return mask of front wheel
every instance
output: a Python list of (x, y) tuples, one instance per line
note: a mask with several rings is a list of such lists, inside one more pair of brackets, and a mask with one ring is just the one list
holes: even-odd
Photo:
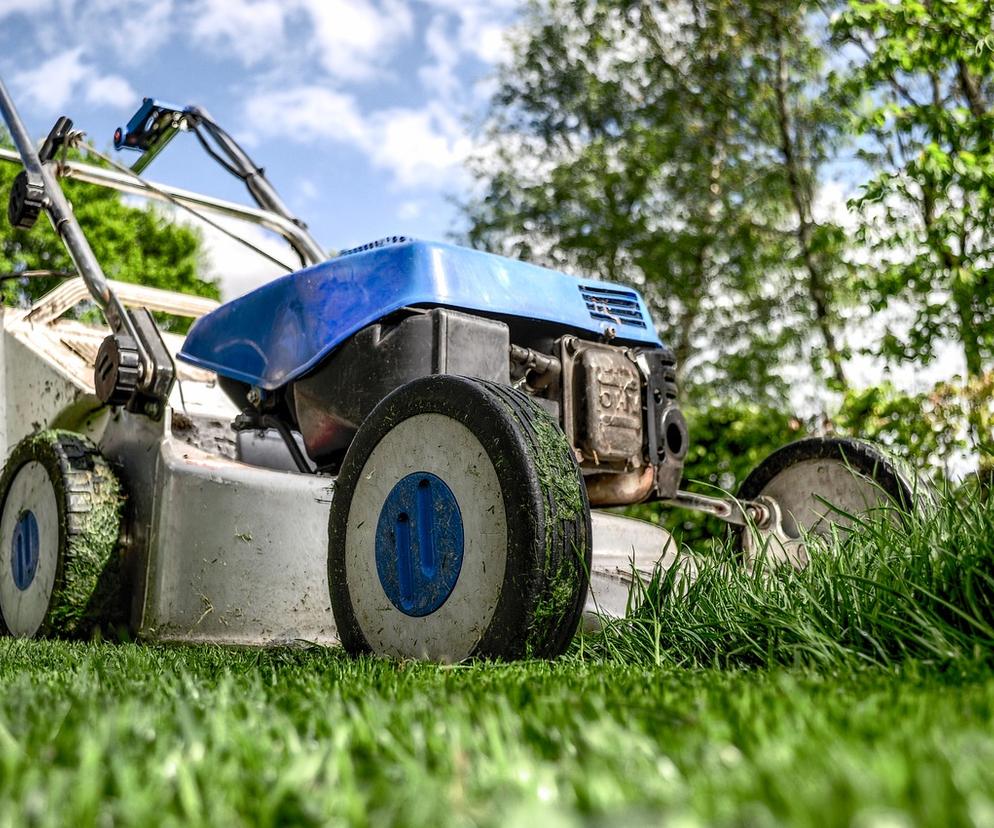
[(416, 380), (386, 396), (363, 423), (349, 449), (336, 483), (329, 524), (329, 586), (340, 639), (347, 651), (451, 662), (477, 656), (507, 659), (556, 656), (565, 650), (577, 628), (586, 596), (591, 556), (590, 510), (580, 471), (566, 438), (550, 415), (526, 395), (496, 383), (438, 374)]
[(738, 493), (739, 500), (764, 500), (778, 518), (770, 531), (757, 531), (753, 526), (741, 529), (740, 544), (746, 564), (750, 565), (761, 552), (774, 562), (788, 563), (799, 569), (807, 565), (809, 558), (807, 538), (813, 535), (825, 537), (835, 532), (851, 532), (856, 521), (877, 516), (896, 521), (920, 507), (930, 492), (925, 485), (917, 487), (879, 447), (869, 442), (847, 438), (808, 438), (782, 447), (763, 460), (744, 481)]
[(122, 623), (124, 611), (121, 564), (118, 548), (122, 494), (115, 475), (92, 442), (80, 435), (62, 431), (48, 431), (26, 438), (15, 446), (0, 477), (0, 634), (26, 638), (53, 636), (86, 636), (99, 626)]

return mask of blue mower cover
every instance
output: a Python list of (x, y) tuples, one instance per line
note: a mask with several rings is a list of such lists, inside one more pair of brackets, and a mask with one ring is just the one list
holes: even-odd
[(275, 280), (223, 306), (195, 322), (178, 356), (184, 361), (265, 390), (274, 390), (309, 372), (340, 344), (361, 329), (404, 307), (444, 307), (496, 317), (544, 321), (562, 326), (564, 331), (602, 335), (610, 326), (618, 343), (661, 346), (643, 297), (631, 289), (605, 282), (576, 278), (563, 273), (495, 255), (446, 244), (402, 239), (382, 245), (370, 245)]

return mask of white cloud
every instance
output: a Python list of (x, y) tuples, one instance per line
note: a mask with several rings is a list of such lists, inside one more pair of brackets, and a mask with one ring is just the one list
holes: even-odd
[(507, 29), (522, 4), (519, 0), (421, 0), (425, 5), (454, 17), (458, 21), (459, 29), (458, 34), (450, 43), (451, 49), (468, 54), (472, 54), (485, 63), (498, 63), (506, 58), (508, 50), (505, 40)]
[(190, 11), (193, 22), (190, 35), (200, 44), (215, 49), (222, 49), (235, 56), (246, 66), (251, 66), (276, 54), (285, 47), (287, 17), (293, 5), (273, 0), (200, 0)]
[(299, 0), (310, 16), (321, 65), (335, 78), (350, 80), (364, 80), (371, 77), (375, 68), (388, 62), (387, 57), (397, 44), (413, 32), (413, 18), (408, 4), (397, 0), (382, 0), (378, 3), (367, 0)]
[(97, 55), (109, 48), (123, 64), (137, 64), (146, 60), (174, 35), (176, 6), (173, 0), (143, 0), (139, 3), (124, 4), (119, 0), (75, 0), (75, 3), (64, 2), (63, 7), (66, 18), (71, 23), (77, 42), (85, 44), (89, 55)]
[(248, 67), (268, 61), (286, 63), (305, 56), (311, 67), (317, 66), (338, 80), (359, 81), (371, 78), (377, 69), (389, 63), (399, 44), (412, 34), (414, 23), (409, 4), (398, 0), (198, 0), (190, 10), (191, 34), (198, 43), (233, 55)]
[(367, 155), (374, 166), (392, 173), (396, 184), (402, 187), (430, 186), (434, 189), (463, 180), (462, 165), (472, 148), (472, 143), (459, 120), (451, 116), (444, 105), (433, 103), (424, 108), (392, 108), (363, 115), (354, 97), (320, 87), (306, 86), (260, 94), (247, 103), (246, 114), (257, 134), (279, 137), (299, 143), (331, 141), (352, 145)]
[(320, 139), (333, 138), (360, 145), (365, 143), (366, 127), (353, 97), (324, 87), (312, 86), (301, 86), (290, 89), (259, 94), (249, 101), (246, 108), (247, 119), (256, 133), (279, 137), (299, 143), (305, 143)]
[[(190, 31), (195, 41), (238, 58), (246, 67), (272, 61), (285, 65), (305, 56), (312, 70), (316, 65), (337, 81), (361, 82), (370, 80), (391, 63), (401, 45), (414, 34), (416, 21), (410, 0), (197, 0), (188, 10)], [(463, 58), (470, 55), (488, 64), (502, 59), (507, 54), (503, 36), (518, 7), (520, 0), (419, 0), (431, 15), (426, 35), (426, 45), (435, 62), (421, 76), (429, 88), (451, 88), (450, 74)]]
[(82, 94), (88, 102), (94, 105), (118, 108), (132, 106), (138, 99), (138, 95), (121, 76), (100, 74), (93, 65), (82, 60), (83, 48), (78, 47), (56, 55), (33, 69), (27, 69), (13, 76), (12, 83), (18, 93), (43, 111), (63, 110), (78, 95)]
[(31, 15), (39, 14), (48, 10), (52, 5), (52, 0), (0, 0), (0, 19), (19, 13)]
[(82, 45), (90, 56), (113, 57), (123, 64), (135, 64), (146, 60), (172, 37), (175, 23), (176, 0), (145, 0), (127, 5), (118, 0), (0, 0), (0, 19), (20, 14), (32, 25), (31, 42), (33, 56), (51, 56)]
[(28, 99), (39, 108), (47, 111), (63, 109), (71, 100), (80, 84), (88, 77), (92, 70), (84, 64), (81, 57), (82, 46), (55, 56), (39, 64), (35, 68), (23, 70), (12, 77), (12, 85), (22, 96)]
[(418, 218), (422, 215), (424, 207), (422, 202), (415, 200), (402, 202), (398, 207), (396, 213), (398, 219), (402, 221), (412, 221)]
[(95, 105), (102, 105), (117, 108), (133, 107), (139, 102), (140, 96), (124, 78), (116, 75), (96, 76), (87, 82), (85, 93), (87, 101)]
[[(354, 148), (410, 197), (399, 214), (402, 220), (414, 220), (423, 200), (417, 190), (451, 190), (468, 184), (463, 162), (473, 150), (469, 129), (461, 115), (478, 111), (487, 88), (477, 81), (481, 67), (504, 56), (503, 36), (516, 15), (521, 0), (148, 0), (125, 7), (120, 0), (0, 0), (0, 19), (20, 13), (29, 29), (20, 50), (42, 62), (15, 62), (21, 71), (10, 78), (13, 90), (36, 115), (73, 110), (72, 102), (131, 110), (139, 102), (128, 67), (140, 61), (163, 66), (176, 59), (167, 46), (182, 35), (198, 57), (227, 69), (218, 79), (192, 77), (215, 98), (226, 93), (243, 99), (244, 120), (226, 123), (239, 140), (265, 154), (263, 143), (338, 144)], [(167, 89), (149, 88), (157, 94), (203, 95), (205, 90), (171, 93)], [(296, 187), (301, 201), (313, 199), (305, 187)]]
[(369, 120), (369, 130), (372, 140), (364, 147), (374, 165), (392, 172), (398, 185), (405, 187), (427, 186), (437, 188), (459, 181), (463, 177), (462, 165), (471, 150), (472, 142), (460, 125), (446, 114), (442, 107), (431, 105), (424, 109), (393, 109), (377, 112)]
[[(18, 12), (30, 13), (42, 53), (62, 47), (41, 64), (24, 69), (12, 79), (19, 94), (45, 112), (63, 109), (76, 97), (93, 105), (125, 108), (137, 103), (139, 96), (121, 74), (108, 72), (104, 57), (114, 55), (118, 64), (152, 59), (177, 31), (184, 31), (197, 47), (213, 53), (219, 61), (232, 60), (253, 68), (251, 83), (262, 88), (246, 105), (247, 125), (237, 130), (249, 145), (264, 137), (288, 138), (299, 143), (332, 140), (359, 148), (376, 168), (389, 171), (400, 187), (444, 186), (463, 181), (459, 169), (471, 149), (466, 126), (451, 115), (480, 105), (479, 90), (464, 80), (468, 60), (490, 62), (503, 56), (503, 38), (520, 0), (244, 0), (147, 0), (124, 13), (119, 0), (0, 0), (0, 17)], [(419, 26), (423, 38), (413, 68), (422, 90), (419, 106), (394, 106), (377, 111), (361, 106), (355, 85), (389, 77), (399, 64), (398, 57)], [(305, 66), (313, 80), (305, 84), (287, 84), (287, 77), (298, 77)], [(423, 10), (417, 20), (412, 9)]]
[(456, 71), (460, 58), (459, 50), (452, 48), (449, 15), (437, 14), (430, 20), (425, 32), (425, 45), (428, 52), (433, 58), (432, 62), (421, 67), (418, 74), (423, 86), (436, 97), (447, 100), (452, 98), (459, 91), (460, 83)]

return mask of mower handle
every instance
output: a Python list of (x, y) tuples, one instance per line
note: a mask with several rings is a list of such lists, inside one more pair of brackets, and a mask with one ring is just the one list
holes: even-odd
[(18, 113), (2, 78), (0, 78), (0, 109), (22, 161), (28, 196), (37, 200), (33, 206), (44, 208), (53, 227), (65, 246), (77, 270), (83, 278), (90, 294), (103, 312), (113, 332), (129, 336), (136, 341), (140, 342), (131, 320), (109, 284), (53, 172), (47, 163), (42, 162)]

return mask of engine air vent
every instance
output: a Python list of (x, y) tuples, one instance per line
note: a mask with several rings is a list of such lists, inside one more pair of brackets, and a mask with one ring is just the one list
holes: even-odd
[(627, 290), (587, 285), (580, 285), (579, 290), (585, 302), (591, 318), (595, 320), (633, 326), (644, 329), (647, 325), (637, 294)]
[(340, 251), (339, 256), (344, 256), (367, 251), (405, 242), (411, 241), (410, 237), (400, 236), (390, 236), (359, 246)]

